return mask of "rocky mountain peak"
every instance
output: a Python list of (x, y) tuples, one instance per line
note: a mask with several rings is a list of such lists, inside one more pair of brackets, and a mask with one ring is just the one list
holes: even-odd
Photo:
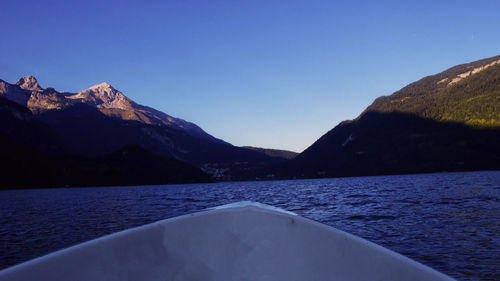
[(101, 82), (103, 83), (97, 84), (95, 85), (89, 88), (89, 89), (94, 90), (100, 90), (98, 89), (107, 90), (112, 90), (117, 91), (117, 90), (113, 88), (110, 84), (106, 82)]
[(19, 79), (16, 83), (16, 85), (19, 85), (22, 89), (27, 90), (32, 90), (39, 91), (43, 90), (34, 76), (29, 75)]
[(181, 119), (172, 117), (162, 112), (149, 107), (138, 104), (129, 98), (106, 82), (101, 83), (76, 93), (64, 92), (59, 92), (52, 88), (42, 88), (34, 76), (27, 76), (22, 78), (14, 85), (0, 79), (0, 97), (4, 97), (10, 100), (27, 107), (36, 114), (55, 109), (64, 109), (80, 103), (89, 105), (97, 109), (102, 113), (108, 116), (124, 120), (133, 120), (152, 125), (159, 125), (166, 126), (187, 132), (193, 136), (221, 143), (226, 143), (208, 134), (196, 125)]
[(82, 91), (83, 92), (88, 93), (97, 98), (102, 99), (107, 99), (105, 100), (118, 98), (121, 99), (127, 99), (127, 98), (123, 93), (116, 89), (112, 87), (109, 83), (105, 82), (98, 84), (91, 87), (87, 89)]
[(121, 92), (112, 87), (109, 83), (104, 82), (93, 86), (74, 95), (67, 96), (67, 98), (75, 100), (80, 100), (88, 104), (94, 105), (98, 108), (113, 108), (125, 110), (131, 110), (133, 106), (134, 102), (127, 97)]

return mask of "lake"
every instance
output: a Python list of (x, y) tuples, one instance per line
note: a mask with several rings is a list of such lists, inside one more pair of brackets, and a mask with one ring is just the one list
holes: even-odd
[(0, 269), (87, 240), (128, 228), (237, 201), (250, 200), (276, 206), (356, 235), (400, 253), (434, 268), (459, 280), (500, 280), (500, 171), (475, 172), (325, 179), (250, 182), (228, 182), (207, 184), (48, 189), (0, 191)]

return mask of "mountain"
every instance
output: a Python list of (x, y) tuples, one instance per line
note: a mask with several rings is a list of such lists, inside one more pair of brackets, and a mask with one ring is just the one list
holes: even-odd
[(92, 106), (80, 103), (64, 109), (47, 111), (38, 115), (37, 119), (43, 122), (61, 134), (73, 150), (92, 157), (110, 153), (129, 144), (139, 144), (146, 149), (154, 153), (188, 162), (200, 168), (218, 180), (228, 180), (235, 179), (242, 180), (255, 178), (270, 166), (285, 161), (285, 159), (270, 157), (262, 153), (241, 148), (192, 136), (183, 131), (170, 128), (164, 125), (149, 125), (137, 121), (123, 120), (107, 116)]
[(34, 187), (39, 187), (44, 186), (47, 181), (45, 177), (51, 173), (49, 167), (52, 167), (52, 161), (45, 153), (53, 153), (54, 150), (59, 151), (60, 146), (54, 148), (53, 144), (61, 144), (57, 135), (46, 125), (34, 119), (30, 111), (26, 108), (18, 104), (0, 97), (0, 172), (1, 182), (0, 189), (6, 188), (21, 187), (28, 181), (35, 182), (40, 180), (42, 184), (35, 184)]
[(445, 121), (456, 122), (475, 127), (500, 127), (500, 56), (494, 57), (456, 66), (438, 74), (426, 77), (405, 87), (389, 96), (377, 98), (364, 112), (399, 112), (413, 114), (423, 118), (428, 118), (440, 122)]
[(82, 160), (78, 164), (78, 169), (65, 176), (68, 182), (76, 182), (78, 186), (117, 185), (149, 185), (189, 183), (212, 182), (211, 178), (208, 175), (192, 165), (173, 158), (167, 158), (144, 149), (139, 145), (128, 145), (118, 150), (109, 154), (94, 158)]
[(54, 109), (64, 109), (74, 105), (83, 103), (91, 106), (97, 109), (105, 115), (123, 120), (134, 120), (145, 124), (160, 125), (164, 125), (179, 130), (184, 131), (189, 134), (200, 138), (204, 138), (212, 141), (224, 143), (223, 141), (215, 138), (204, 131), (196, 125), (181, 119), (172, 117), (164, 113), (149, 107), (137, 104), (133, 101), (107, 83), (102, 83), (76, 93), (59, 92), (52, 88), (42, 88), (34, 76), (27, 76), (20, 79), (13, 85), (0, 80), (0, 95), (27, 107), (34, 113), (40, 113)]
[(34, 149), (43, 153), (52, 154), (60, 154), (69, 150), (67, 146), (62, 140), (60, 135), (48, 125), (36, 119), (35, 118), (29, 109), (9, 100), (0, 97), (0, 136), (7, 138), (22, 145), (31, 147)]
[(272, 149), (262, 148), (247, 146), (243, 146), (243, 148), (255, 151), (261, 152), (271, 157), (286, 159), (292, 159), (296, 157), (299, 153), (293, 152), (294, 151), (282, 150)]
[(161, 156), (187, 162), (200, 168), (218, 180), (239, 180), (254, 179), (265, 173), (268, 168), (286, 160), (282, 158), (271, 157), (261, 152), (233, 146), (206, 133), (195, 124), (173, 117), (149, 107), (137, 104), (122, 93), (106, 83), (102, 83), (77, 93), (59, 92), (52, 88), (42, 88), (34, 76), (25, 76), (13, 85), (0, 80), (0, 96), (5, 98), (29, 109), (36, 121), (44, 124), (60, 137), (72, 153), (89, 157), (97, 157), (114, 152), (128, 145), (139, 145), (145, 149)]
[(500, 101), (500, 55), (466, 64), (458, 65), (438, 74), (426, 77), (405, 87), (391, 95), (378, 98), (354, 120), (342, 122), (324, 135), (287, 165), (282, 171), (286, 176), (312, 177), (373, 175), (451, 171), (500, 169)]
[(210, 177), (199, 169), (187, 163), (150, 152), (137, 145), (127, 145), (112, 153), (94, 157), (86, 157), (74, 153), (57, 132), (41, 121), (37, 120), (33, 115), (30, 110), (18, 104), (0, 97), (0, 156), (2, 160), (0, 166), (1, 185), (0, 189), (9, 188), (27, 188), (73, 186), (122, 185), (154, 184), (211, 182)]

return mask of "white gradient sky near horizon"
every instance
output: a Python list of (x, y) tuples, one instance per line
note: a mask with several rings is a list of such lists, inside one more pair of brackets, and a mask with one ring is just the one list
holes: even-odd
[(76, 92), (105, 81), (135, 101), (197, 124), (209, 133), (233, 144), (302, 151), (341, 121), (354, 118), (378, 96), (387, 95), (425, 76), (440, 72), (452, 66), (500, 54), (500, 1), (291, 1), (259, 0), (211, 1), (195, 0), (143, 1), (67, 1), (57, 0), (29, 1), (3, 0), (2, 5), (0, 51), (0, 79), (13, 83), (24, 75), (34, 75), (43, 87), (53, 87), (60, 91)]

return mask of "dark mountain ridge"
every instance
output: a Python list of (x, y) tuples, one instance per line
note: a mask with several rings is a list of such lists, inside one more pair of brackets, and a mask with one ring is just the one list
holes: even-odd
[(291, 169), (288, 173), (300, 177), (326, 177), (379, 175), (421, 173), (451, 171), (492, 170), (500, 169), (500, 156), (497, 152), (500, 148), (500, 129), (494, 128), (475, 128), (454, 122), (437, 122), (431, 119), (425, 119), (415, 115), (396, 112), (389, 113), (369, 112), (354, 122), (345, 122), (337, 126), (322, 137), (312, 146), (296, 158)]
[(426, 77), (405, 87), (391, 95), (378, 98), (356, 119), (342, 122), (324, 135), (279, 171), (286, 177), (294, 176), (303, 177), (321, 177), (354, 176), (430, 172), (500, 169), (500, 60), (499, 56), (466, 64), (458, 65), (438, 74)]
[(0, 97), (0, 156), (2, 160), (0, 174), (2, 180), (0, 188), (30, 188), (76, 186), (121, 185), (155, 184), (207, 182), (213, 181), (209, 176), (197, 168), (187, 163), (150, 152), (137, 145), (126, 145), (115, 152), (93, 157), (86, 157), (74, 152), (71, 145), (67, 144), (65, 139), (49, 126), (35, 118), (30, 110), (18, 104)]
[(30, 110), (37, 121), (46, 125), (61, 138), (72, 153), (89, 157), (95, 157), (112, 153), (126, 145), (137, 144), (145, 149), (168, 158), (172, 158), (191, 163), (209, 173), (215, 178), (221, 180), (242, 180), (253, 179), (273, 165), (286, 161), (282, 158), (271, 157), (262, 152), (233, 146), (206, 133), (194, 124), (171, 116), (151, 108), (137, 104), (123, 94), (106, 83), (102, 83), (77, 93), (58, 92), (52, 88), (42, 88), (34, 77), (28, 76), (20, 79), (16, 84), (10, 84), (0, 80), (0, 95)]
[(265, 154), (272, 157), (287, 159), (292, 159), (296, 157), (299, 153), (291, 151), (285, 150), (273, 149), (256, 147), (248, 146), (244, 146), (241, 148), (243, 148), (264, 153)]
[(32, 114), (30, 110), (16, 103), (0, 97), (0, 133), (3, 137), (8, 138), (25, 146), (33, 147), (35, 149), (43, 153), (59, 155), (68, 151), (68, 148), (65, 142), (61, 140), (61, 136), (48, 125), (36, 119)]

